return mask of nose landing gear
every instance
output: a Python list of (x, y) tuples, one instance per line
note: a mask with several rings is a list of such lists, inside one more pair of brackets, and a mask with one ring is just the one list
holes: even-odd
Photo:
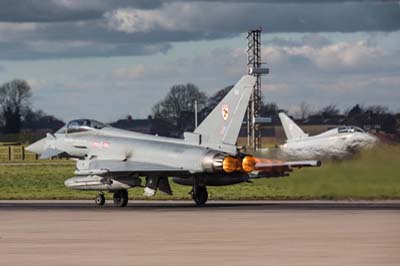
[(105, 198), (103, 193), (101, 192), (96, 196), (95, 201), (96, 205), (101, 206), (103, 206), (105, 203)]

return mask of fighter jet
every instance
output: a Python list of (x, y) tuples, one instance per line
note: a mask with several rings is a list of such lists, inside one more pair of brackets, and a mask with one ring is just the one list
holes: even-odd
[(278, 114), (287, 138), (286, 143), (280, 146), (280, 150), (289, 157), (305, 159), (318, 158), (340, 158), (358, 151), (364, 148), (372, 147), (377, 143), (378, 139), (374, 136), (355, 126), (343, 126), (335, 128), (314, 136), (310, 136), (303, 131), (293, 120), (288, 117), (285, 113), (282, 112)]
[(122, 207), (128, 203), (128, 189), (134, 187), (141, 187), (142, 179), (145, 180), (144, 195), (153, 196), (159, 190), (168, 194), (172, 194), (168, 177), (172, 177), (173, 182), (192, 187), (191, 194), (194, 201), (199, 206), (205, 204), (208, 198), (207, 186), (221, 186), (247, 182), (252, 178), (282, 176), (286, 175), (295, 167), (320, 166), (320, 161), (296, 161), (288, 162), (258, 158), (240, 151), (236, 145), (237, 138), (256, 79), (254, 76), (247, 75), (242, 77), (239, 81), (215, 108), (193, 132), (184, 132), (184, 139), (177, 139), (145, 134), (114, 128), (106, 124), (90, 119), (79, 119), (71, 121), (62, 128), (53, 134), (48, 133), (46, 137), (27, 147), (28, 151), (40, 154), (40, 158), (44, 159), (56, 156), (76, 159), (76, 167), (75, 176), (65, 180), (65, 186), (72, 189), (100, 191), (95, 200), (97, 205), (105, 205), (104, 192), (112, 192), (114, 205)]

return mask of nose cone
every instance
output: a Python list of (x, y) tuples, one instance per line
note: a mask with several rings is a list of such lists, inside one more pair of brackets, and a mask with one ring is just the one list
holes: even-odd
[(45, 147), (46, 139), (44, 138), (40, 140), (36, 142), (35, 142), (24, 149), (30, 152), (32, 152), (38, 154), (42, 154), (45, 149)]
[(351, 146), (355, 149), (359, 150), (362, 149), (371, 148), (377, 144), (378, 142), (378, 138), (368, 133), (356, 133), (349, 139), (350, 141), (350, 146)]

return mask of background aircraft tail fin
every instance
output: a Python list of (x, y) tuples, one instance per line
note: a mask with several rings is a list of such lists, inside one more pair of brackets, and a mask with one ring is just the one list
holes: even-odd
[(297, 139), (302, 139), (308, 136), (308, 134), (304, 133), (304, 131), (291, 119), (284, 113), (280, 111), (279, 116), (281, 122), (287, 138), (288, 140)]
[(254, 76), (246, 75), (242, 77), (223, 99), (211, 112), (193, 132), (201, 135), (202, 142), (206, 143), (235, 145), (236, 143), (243, 120), (256, 80)]

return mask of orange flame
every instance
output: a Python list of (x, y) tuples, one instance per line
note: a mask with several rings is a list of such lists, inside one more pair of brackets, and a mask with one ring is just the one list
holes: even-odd
[(242, 167), (243, 171), (248, 172), (246, 173), (251, 172), (255, 170), (256, 160), (256, 158), (252, 156), (248, 155), (247, 155), (243, 158), (242, 163)]
[(278, 171), (278, 172), (287, 170), (288, 168), (289, 167), (283, 165), (285, 161), (278, 160), (274, 160), (263, 158), (259, 158), (248, 155), (247, 155), (243, 158), (242, 163), (242, 167), (243, 171), (247, 172), (251, 172), (257, 170), (267, 172), (273, 171), (274, 172)]
[(231, 173), (237, 171), (243, 171), (247, 173), (254, 171), (273, 172), (280, 172), (287, 171), (288, 167), (282, 164), (285, 162), (278, 160), (272, 160), (264, 158), (260, 158), (254, 157), (250, 155), (246, 155), (243, 159), (237, 158), (230, 156), (225, 157), (223, 161), (223, 170), (227, 173)]
[(240, 171), (241, 169), (241, 164), (239, 159), (238, 158), (230, 157), (232, 156), (228, 156), (224, 158), (223, 163), (223, 170), (227, 173), (231, 173), (235, 171)]

